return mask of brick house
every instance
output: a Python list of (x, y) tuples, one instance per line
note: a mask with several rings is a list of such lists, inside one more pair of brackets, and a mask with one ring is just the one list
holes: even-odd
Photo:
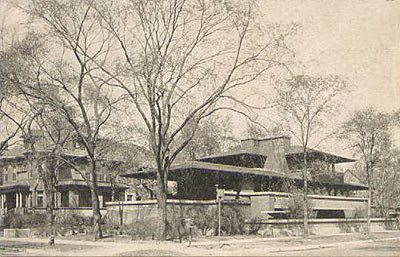
[[(225, 189), (225, 199), (239, 199), (251, 201), (253, 216), (264, 217), (279, 216), (287, 212), (288, 198), (292, 192), (286, 190), (285, 183), (289, 180), (296, 188), (301, 189), (303, 182), (301, 170), (303, 163), (303, 151), (302, 147), (290, 144), (290, 137), (281, 136), (269, 138), (255, 139), (254, 138), (242, 140), (240, 148), (231, 152), (202, 157), (194, 161), (190, 161), (172, 166), (169, 171), (169, 180), (177, 182), (177, 193), (168, 197), (171, 198), (185, 200), (209, 200), (216, 199), (216, 184)], [(351, 217), (359, 209), (365, 208), (366, 199), (351, 197), (355, 191), (368, 189), (353, 177), (349, 178), (347, 173), (336, 172), (336, 164), (353, 162), (356, 160), (314, 149), (307, 149), (307, 156), (309, 177), (308, 182), (310, 190), (309, 200), (313, 202), (313, 209), (318, 217)], [(154, 170), (148, 169), (122, 175), (122, 176), (139, 179), (154, 179), (156, 175)]]
[[(4, 155), (0, 157), (0, 207), (2, 212), (10, 210), (15, 210), (21, 213), (33, 210), (39, 210), (45, 208), (46, 202), (44, 191), (43, 183), (33, 157), (32, 151), (28, 149), (26, 142), (22, 145), (18, 145), (6, 151)], [(66, 161), (57, 166), (56, 171), (56, 181), (55, 205), (56, 209), (90, 210), (91, 206), (91, 194), (88, 186), (82, 175), (90, 179), (90, 174), (88, 171), (88, 160), (83, 149), (76, 141), (72, 141), (67, 147), (67, 151), (63, 152), (62, 157)], [(110, 173), (105, 166), (99, 165), (98, 180), (98, 186), (100, 205), (101, 209), (105, 209), (105, 202), (114, 199), (119, 199), (120, 195), (124, 193), (127, 188), (126, 183), (126, 179), (121, 179), (120, 183), (112, 183), (112, 177), (108, 174)], [(48, 152), (39, 143), (36, 157), (46, 158)], [(79, 172), (75, 169), (67, 163), (72, 163), (79, 168)]]

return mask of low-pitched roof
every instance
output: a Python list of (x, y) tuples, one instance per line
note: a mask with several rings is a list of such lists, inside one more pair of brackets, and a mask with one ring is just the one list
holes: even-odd
[(209, 159), (225, 157), (229, 156), (246, 155), (251, 155), (258, 156), (267, 157), (267, 155), (256, 152), (252, 152), (247, 150), (243, 150), (241, 149), (239, 150), (226, 152), (222, 153), (218, 153), (198, 158), (196, 159), (201, 161)]
[[(292, 174), (287, 174), (275, 171), (265, 169), (261, 168), (252, 168), (236, 166), (228, 165), (206, 162), (190, 161), (185, 163), (172, 166), (169, 170), (169, 175), (173, 178), (176, 174), (185, 170), (192, 170), (202, 172), (221, 172), (227, 174), (234, 175), (239, 174), (244, 175), (248, 175), (266, 177), (284, 178), (293, 179), (297, 181), (302, 181), (302, 179), (297, 177)], [(146, 170), (139, 171), (132, 173), (124, 174), (120, 175), (124, 177), (143, 178), (156, 178), (156, 171), (153, 169), (148, 169)], [(327, 184), (339, 186), (344, 187), (352, 187), (354, 190), (359, 189), (368, 189), (365, 185), (357, 183), (341, 183), (325, 181), (321, 184)]]
[[(311, 148), (307, 148), (307, 151), (310, 156), (315, 155), (323, 155), (332, 160), (336, 163), (353, 162), (357, 160), (345, 157), (344, 157), (334, 154), (316, 149)], [(298, 145), (292, 145), (286, 153), (285, 152), (286, 156), (302, 156), (303, 154), (303, 147)]]
[[(278, 177), (282, 177), (283, 174), (279, 172), (258, 168), (252, 168), (236, 166), (207, 162), (196, 161), (189, 161), (184, 163), (176, 165), (171, 166), (169, 170), (170, 174), (179, 171), (189, 169), (199, 170), (218, 171), (232, 173), (236, 173), (254, 175), (273, 176)], [(123, 174), (120, 176), (127, 177), (143, 178), (146, 177), (155, 177), (157, 172), (153, 169), (146, 169), (148, 170), (143, 170), (132, 173)]]
[(267, 155), (248, 151), (244, 150), (240, 150), (236, 151), (227, 152), (222, 154), (216, 154), (202, 157), (197, 159), (197, 161), (216, 163), (245, 167), (254, 168), (260, 168), (264, 167), (264, 164), (267, 158)]
[(0, 192), (2, 193), (19, 192), (24, 191), (28, 191), (30, 187), (29, 185), (23, 184), (7, 184), (5, 185), (1, 185), (0, 188)]

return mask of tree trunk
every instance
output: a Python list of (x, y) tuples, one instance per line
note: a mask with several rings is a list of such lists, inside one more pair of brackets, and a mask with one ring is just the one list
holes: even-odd
[(95, 236), (95, 240), (100, 239), (104, 236), (102, 234), (101, 223), (101, 215), (99, 201), (98, 196), (97, 189), (96, 189), (92, 187), (91, 190), (92, 207), (93, 213), (93, 229)]
[(55, 188), (55, 165), (54, 160), (50, 157), (48, 157), (44, 162), (44, 164), (42, 170), (42, 176), (44, 187), (44, 191), (46, 202), (45, 201), (46, 210), (46, 214), (47, 232), (48, 236), (50, 235), (54, 235), (55, 231), (54, 226), (54, 221), (55, 217), (54, 213), (55, 203), (55, 199), (54, 195), (56, 191)]
[(54, 212), (54, 191), (50, 189), (46, 189), (48, 190), (45, 190), (46, 200), (46, 222), (48, 227), (47, 228), (47, 236), (54, 235), (55, 231), (54, 226), (54, 221), (55, 217)]
[(167, 195), (165, 182), (163, 178), (158, 173), (157, 180), (157, 203), (158, 207), (157, 211), (158, 215), (158, 238), (161, 242), (166, 240), (167, 230)]
[(93, 231), (95, 235), (95, 240), (103, 238), (103, 236), (101, 226), (101, 218), (100, 205), (98, 195), (97, 186), (96, 165), (95, 160), (92, 159), (90, 162), (91, 181), (90, 185), (91, 197), (92, 204), (93, 218)]
[(306, 151), (304, 151), (303, 158), (304, 167), (303, 170), (303, 179), (304, 183), (303, 188), (303, 225), (304, 233), (303, 237), (306, 239), (307, 239), (309, 235), (308, 216), (308, 196), (307, 198), (308, 190), (308, 183), (307, 164), (307, 155)]
[(369, 185), (368, 191), (367, 208), (367, 234), (370, 235), (371, 233), (371, 205), (372, 191)]

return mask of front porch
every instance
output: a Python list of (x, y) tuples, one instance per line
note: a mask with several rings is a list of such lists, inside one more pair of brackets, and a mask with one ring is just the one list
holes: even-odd
[[(33, 188), (28, 185), (15, 184), (13, 185), (6, 185), (0, 186), (0, 214), (3, 214), (10, 210), (21, 214), (25, 213), (29, 210), (40, 209), (46, 208), (46, 201), (47, 203), (46, 195), (42, 189)], [(54, 200), (54, 209), (66, 209), (71, 208), (75, 210), (82, 208), (91, 208), (92, 206), (91, 193), (89, 188), (83, 184), (72, 183), (68, 184), (56, 185), (56, 191), (53, 196)], [(118, 187), (112, 190), (110, 186), (101, 185), (98, 186), (99, 202), (100, 208), (104, 208), (106, 202), (119, 199), (120, 195), (127, 188), (123, 187)]]

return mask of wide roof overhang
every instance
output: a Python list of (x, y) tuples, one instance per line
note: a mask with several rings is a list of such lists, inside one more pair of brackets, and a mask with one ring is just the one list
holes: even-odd
[(228, 165), (233, 165), (242, 167), (257, 168), (262, 168), (264, 165), (268, 155), (252, 152), (239, 150), (239, 151), (224, 153), (211, 155), (199, 158), (197, 161), (216, 163)]
[[(186, 174), (189, 170), (200, 175), (203, 174), (212, 174), (221, 177), (229, 178), (233, 179), (241, 177), (257, 177), (263, 179), (291, 179), (300, 184), (303, 180), (292, 175), (260, 168), (251, 168), (235, 166), (204, 162), (195, 161), (191, 161), (185, 163), (173, 166), (169, 170), (168, 178), (171, 180), (176, 180)], [(121, 175), (123, 177), (127, 177), (141, 179), (156, 179), (156, 171), (152, 169), (149, 169)], [(322, 182), (318, 182), (318, 184), (329, 185), (340, 188), (349, 188), (352, 190), (364, 190), (369, 188), (364, 185), (355, 183), (342, 183)], [(311, 185), (317, 182), (310, 181)]]
[[(326, 161), (334, 163), (341, 163), (354, 162), (357, 160), (341, 156), (326, 152), (314, 149), (307, 149), (307, 154), (309, 159), (320, 160)], [(298, 161), (303, 161), (303, 156), (304, 154), (300, 146), (292, 146), (290, 150), (286, 153), (285, 154), (287, 159), (291, 158)]]

